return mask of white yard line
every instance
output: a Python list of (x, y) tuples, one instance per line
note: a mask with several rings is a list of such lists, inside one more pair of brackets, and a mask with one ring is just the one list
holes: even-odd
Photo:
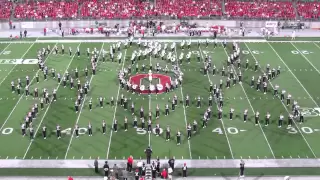
[(301, 56), (303, 56), (306, 61), (318, 72), (319, 75), (320, 73), (320, 72), (313, 64), (299, 49), (291, 42), (290, 42), (293, 47), (299, 52)]
[[(293, 121), (294, 125), (298, 128), (295, 129), (297, 129), (306, 143), (310, 150), (314, 156), (316, 159), (317, 157), (310, 145), (301, 131), (298, 125), (295, 121), (294, 119)], [(252, 56), (255, 60), (255, 61), (259, 62), (258, 61), (255, 57), (251, 50), (246, 43), (244, 43)], [(284, 103), (284, 102), (279, 99), (283, 106), (286, 110), (289, 115), (290, 113), (290, 112), (287, 108), (287, 107)], [(269, 43), (270, 46), (278, 56), (281, 61), (284, 62), (281, 58)], [(274, 90), (274, 86), (272, 84), (270, 80), (268, 80), (269, 83)], [(260, 71), (264, 73), (264, 72), (260, 66)], [(288, 66), (286, 65), (289, 71), (292, 73)], [(302, 84), (301, 85), (303, 88)]]
[[(185, 128), (185, 132), (186, 130), (186, 129), (188, 125), (187, 121), (187, 117), (186, 108), (184, 103), (182, 103), (183, 110), (184, 114)], [(188, 142), (189, 154), (191, 160), (192, 158), (191, 144), (189, 139), (187, 139)], [(182, 95), (181, 99), (184, 100), (183, 90), (183, 86), (181, 83), (180, 87), (181, 97)], [(177, 46), (176, 45), (175, 50), (176, 57), (178, 57), (177, 50), (176, 51)], [(177, 65), (180, 69), (179, 65), (179, 62), (177, 58), (176, 60), (177, 64)]]
[(9, 43), (8, 44), (0, 53), (2, 56), (2, 54), (12, 43), (11, 42)]
[[(0, 128), (0, 130), (1, 132), (7, 122), (10, 118), (16, 108), (23, 97), (24, 95), (24, 93), (22, 93), (22, 94), (13, 108), (4, 122)], [(23, 54), (21, 59), (28, 53), (35, 43), (35, 41), (27, 50), (24, 54)], [(35, 76), (31, 79), (30, 84), (31, 85), (36, 76)], [(50, 55), (49, 53), (45, 60), (46, 61)], [(39, 69), (36, 73), (37, 73), (41, 70)], [(11, 72), (13, 70), (12, 68)], [(51, 53), (53, 50), (50, 52)], [(36, 54), (35, 55), (36, 57)]]
[[(7, 74), (2, 80), (0, 83), (0, 87), (1, 85), (6, 79), (13, 70), (17, 65), (16, 63)], [(10, 42), (0, 53), (1, 56), (4, 51), (5, 53), (5, 51), (11, 44)], [(30, 49), (28, 49), (21, 59), (25, 56), (25, 55)], [(35, 44), (33, 44), (28, 48), (30, 48)]]
[[(258, 123), (258, 124), (265, 139), (270, 150), (272, 154), (273, 158), (275, 158), (275, 156), (271, 146), (268, 140), (262, 127), (260, 123)], [(256, 113), (246, 92), (242, 84), (243, 83), (239, 83), (245, 95), (250, 107), (251, 107), (252, 111), (255, 114)], [(237, 73), (237, 72), (234, 67), (235, 66), (231, 65), (234, 72), (236, 76), (238, 76)], [(228, 54), (225, 48), (224, 49), (225, 54), (226, 52), (226, 56), (228, 56)], [(247, 47), (250, 53), (251, 53), (250, 49)]]
[[(86, 100), (87, 94), (85, 94), (84, 99), (80, 108), (77, 119), (76, 120), (75, 125), (78, 124), (78, 123), (80, 119), (81, 114)], [(75, 133), (75, 129), (74, 128), (68, 145), (68, 146), (66, 150), (65, 157), (66, 160), (67, 158), (67, 156), (72, 143), (73, 138)], [(104, 44), (105, 43), (103, 43), (100, 50), (98, 58), (97, 63), (99, 62), (100, 56), (103, 50)], [(89, 81), (89, 85), (90, 85), (93, 79), (94, 75), (92, 74), (90, 79)]]
[[(37, 135), (38, 130), (41, 128), (41, 125), (44, 119), (45, 118), (48, 111), (53, 101), (51, 100), (46, 109), (44, 114), (43, 115), (41, 121), (40, 119), (40, 123), (39, 123), (37, 128), (34, 134)], [(74, 53), (69, 63), (66, 68), (64, 73), (62, 77), (65, 76), (65, 75), (68, 70), (68, 69), (73, 61), (76, 53)], [(30, 141), (29, 145), (26, 150), (25, 155), (24, 153), (23, 159), (25, 159), (27, 154), (28, 153), (31, 146), (33, 142), (34, 141)], [(57, 92), (58, 90), (59, 89), (62, 82), (62, 81), (59, 82), (56, 88)], [(79, 43), (78, 47), (80, 47), (81, 43)]]
[(320, 49), (320, 47), (317, 43), (313, 42), (313, 43), (316, 47)]
[[(112, 127), (116, 116), (117, 109), (119, 97), (121, 87), (120, 82), (118, 88), (117, 96), (115, 104), (114, 115), (113, 114)], [(111, 130), (109, 140), (107, 151), (107, 155), (106, 159), (110, 158), (109, 157), (110, 150), (112, 137), (113, 133), (113, 128), (111, 128)], [(123, 70), (125, 64), (126, 58), (127, 48), (124, 53), (124, 55), (122, 65), (121, 70)]]
[(269, 42), (268, 43), (268, 44), (270, 47), (274, 52), (277, 56), (282, 62), (286, 67), (288, 70), (293, 76), (301, 86), (307, 94), (317, 107), (319, 107), (319, 105), (317, 103), (306, 89), (295, 75), (288, 66), (277, 52)]
[[(153, 131), (152, 129), (150, 134), (149, 132), (148, 135), (148, 146), (151, 147), (151, 134)], [(148, 112), (150, 112), (151, 111), (152, 113), (151, 106), (151, 93), (149, 96), (149, 107)], [(149, 59), (150, 59), (150, 67), (152, 64), (152, 60), (151, 55)]]
[[(229, 140), (225, 126), (223, 120), (219, 121), (221, 122), (223, 129), (225, 133), (224, 133), (226, 137), (226, 138), (229, 148), (232, 159), (234, 159), (234, 157), (230, 141)], [(201, 47), (199, 47), (199, 51), (203, 62), (204, 64), (204, 58), (202, 52)], [(209, 83), (212, 82), (209, 76), (209, 74), (207, 71), (207, 76)], [(217, 107), (216, 105), (217, 109), (219, 109), (218, 104)]]

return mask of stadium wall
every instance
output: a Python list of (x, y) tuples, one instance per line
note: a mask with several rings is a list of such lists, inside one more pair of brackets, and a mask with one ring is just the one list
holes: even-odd
[[(240, 22), (243, 22), (245, 27), (250, 28), (258, 28), (265, 27), (266, 21), (249, 21), (219, 20), (186, 20), (189, 24), (195, 23), (201, 26), (214, 25), (221, 25), (227, 27), (231, 27), (231, 28), (240, 26)], [(88, 28), (91, 27), (95, 27), (97, 22), (105, 24), (110, 27), (112, 27), (118, 24), (122, 27), (124, 26), (128, 26), (131, 20), (75, 20), (71, 20), (67, 21), (61, 21), (63, 28), (79, 28), (84, 27)], [(35, 21), (37, 22), (29, 21), (19, 21), (17, 22), (13, 22), (17, 29), (40, 29), (47, 28), (54, 29), (58, 28), (59, 21)], [(315, 29), (320, 29), (320, 22), (302, 22), (308, 27)], [(167, 25), (176, 24), (180, 23), (180, 20), (156, 20), (154, 21), (163, 22)], [(9, 23), (5, 22), (0, 22), (0, 29), (2, 30), (9, 29)], [(285, 21), (281, 21), (281, 25), (282, 23)], [(146, 21), (145, 19), (141, 21)]]

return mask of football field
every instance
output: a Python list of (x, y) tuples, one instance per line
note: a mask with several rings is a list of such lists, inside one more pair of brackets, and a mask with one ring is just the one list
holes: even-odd
[[(0, 150), (0, 159), (93, 159), (98, 157), (102, 159), (123, 159), (132, 154), (136, 159), (145, 157), (143, 150), (148, 146), (152, 146), (154, 156), (163, 159), (173, 157), (181, 159), (281, 159), (316, 158), (320, 156), (320, 146), (319, 142), (320, 130), (320, 83), (320, 43), (316, 42), (265, 41), (244, 41), (240, 42), (242, 68), (232, 67), (237, 74), (240, 70), (243, 75), (243, 83), (232, 86), (228, 89), (223, 86), (224, 101), (222, 121), (217, 119), (217, 104), (213, 104), (212, 109), (213, 115), (206, 128), (202, 128), (202, 118), (205, 111), (208, 107), (209, 89), (210, 82), (218, 85), (221, 78), (225, 84), (226, 77), (221, 77), (221, 68), (226, 65), (227, 56), (232, 52), (232, 46), (230, 42), (225, 50), (220, 43), (216, 49), (211, 42), (207, 48), (203, 42), (199, 48), (196, 42), (192, 43), (190, 50), (180, 48), (180, 41), (177, 41), (177, 48), (173, 53), (177, 55), (191, 53), (191, 63), (183, 62), (180, 67), (184, 75), (182, 86), (168, 93), (146, 95), (129, 92), (119, 86), (118, 73), (121, 69), (126, 68), (131, 64), (132, 52), (140, 49), (136, 43), (127, 49), (122, 46), (115, 56), (122, 52), (121, 62), (112, 62), (106, 54), (106, 62), (102, 62), (102, 56), (100, 52), (96, 75), (91, 76), (90, 61), (86, 55), (87, 48), (108, 51), (114, 42), (87, 42), (78, 40), (61, 42), (56, 41), (5, 42), (0, 43), (0, 142), (2, 146)], [(79, 79), (83, 85), (87, 80), (90, 84), (90, 89), (79, 108), (79, 112), (75, 114), (74, 105), (78, 93), (76, 88), (70, 90), (69, 83), (66, 88), (49, 74), (46, 82), (37, 64), (37, 50), (44, 48), (58, 46), (60, 50), (62, 43), (66, 50), (66, 54), (55, 54), (53, 50), (44, 60), (49, 69), (53, 68), (63, 77), (67, 70), (73, 77), (76, 67), (79, 71)], [(46, 104), (33, 121), (36, 136), (34, 141), (30, 141), (29, 132), (24, 138), (21, 134), (21, 125), (24, 121), (26, 115), (35, 103), (40, 103), (40, 99), (11, 91), (11, 82), (20, 78), (24, 88), (26, 76), (30, 77), (31, 84), (30, 89), (38, 88), (41, 96), (45, 87), (52, 95), (52, 90), (56, 87), (58, 100)], [(305, 118), (305, 122), (301, 124), (296, 119), (291, 127), (287, 128), (288, 114), (293, 110), (277, 97), (273, 96), (273, 88), (276, 84), (280, 86), (279, 91), (286, 90), (286, 96), (289, 92), (293, 99), (297, 101)], [(281, 74), (268, 82), (268, 91), (267, 95), (250, 87), (251, 78), (261, 76), (266, 70), (267, 63), (272, 68), (281, 67)], [(157, 122), (161, 125), (160, 137), (140, 128), (140, 121), (138, 117), (138, 128), (133, 128), (133, 116), (140, 117), (140, 107), (144, 108), (146, 120), (150, 109), (152, 113), (153, 128)], [(150, 62), (154, 67), (158, 62), (163, 68), (166, 64), (171, 69), (171, 63), (154, 56), (148, 56), (138, 61), (139, 67), (136, 72), (136, 64), (132, 65), (131, 76), (148, 74)], [(217, 68), (218, 73), (214, 76), (210, 70), (208, 74), (203, 74), (204, 58), (207, 55), (212, 57), (212, 62)], [(188, 141), (186, 129), (187, 124), (192, 124), (195, 119), (198, 123), (198, 130)], [(121, 94), (128, 98), (128, 110), (119, 104)], [(171, 126), (172, 136), (170, 141), (165, 140), (166, 125)], [(171, 101), (176, 94), (179, 101), (175, 111), (171, 111)], [(175, 134), (179, 129), (182, 134), (182, 144), (177, 146)], [(62, 139), (57, 139), (55, 129), (58, 123), (62, 129)], [(257, 127), (254, 122), (254, 116), (255, 112), (260, 112), (260, 123)], [(279, 129), (278, 122), (280, 113), (285, 116), (284, 125)], [(271, 121), (269, 126), (265, 126), (265, 116), (268, 111), (271, 115)], [(42, 138), (42, 126), (47, 126), (48, 136), (46, 140)], [(88, 136), (87, 128), (90, 121), (93, 127), (93, 136)], [(170, 113), (167, 117), (163, 115), (166, 103), (170, 105)], [(102, 133), (102, 119), (107, 122), (107, 134)], [(111, 127), (115, 118), (118, 122), (118, 131), (114, 132)], [(248, 112), (249, 121), (243, 122), (243, 113), (246, 108)], [(190, 98), (190, 107), (185, 107), (184, 100), (187, 94)], [(235, 109), (235, 117), (230, 121), (229, 112), (231, 108)], [(128, 131), (124, 131), (124, 120), (127, 116), (129, 125)], [(79, 125), (79, 135), (77, 139), (74, 132), (75, 123)], [(155, 115), (157, 104), (160, 108), (160, 118), (156, 120)], [(199, 96), (202, 100), (202, 108), (197, 108), (196, 103)], [(99, 97), (104, 97), (103, 109), (99, 105)], [(258, 71), (253, 71), (256, 60), (260, 65)], [(90, 76), (86, 78), (84, 70), (88, 66)], [(135, 106), (135, 111), (132, 115), (130, 107), (133, 102)], [(75, 53), (78, 46), (81, 52), (80, 58)], [(247, 58), (249, 62), (249, 70), (244, 68)], [(38, 72), (41, 82), (36, 82), (35, 76)], [(70, 46), (73, 50), (73, 54), (69, 56), (68, 50)], [(93, 108), (90, 112), (89, 103), (92, 98)], [(141, 67), (142, 63), (147, 66), (144, 72)], [(110, 102), (112, 98), (116, 101), (113, 107)], [(142, 84), (149, 81), (140, 78)], [(198, 54), (202, 58), (200, 63), (197, 59)], [(173, 42), (167, 42), (169, 47)]]

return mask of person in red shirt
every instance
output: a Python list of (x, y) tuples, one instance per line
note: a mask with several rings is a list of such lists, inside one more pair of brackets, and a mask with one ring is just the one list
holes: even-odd
[(127, 171), (131, 172), (132, 171), (133, 159), (132, 155), (130, 155), (127, 160)]
[(166, 179), (167, 179), (168, 175), (167, 171), (165, 170), (167, 169), (163, 169), (163, 171), (161, 173), (161, 178)]
[(68, 176), (68, 180), (72, 180), (74, 179), (70, 176)]

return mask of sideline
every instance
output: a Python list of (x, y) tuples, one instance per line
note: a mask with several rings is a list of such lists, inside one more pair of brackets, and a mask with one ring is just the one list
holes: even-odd
[[(227, 176), (219, 177), (215, 176), (213, 177), (195, 177), (179, 178), (175, 178), (175, 180), (284, 180), (284, 176), (257, 176), (259, 177), (250, 176), (242, 178), (237, 177), (233, 176)], [(0, 177), (0, 180), (66, 180), (66, 177), (24, 177), (15, 176), (11, 177)], [(319, 180), (320, 176), (293, 176), (289, 178), (291, 179), (289, 180)], [(84, 177), (76, 176), (72, 178), (75, 180), (101, 180), (104, 178), (100, 177)], [(160, 178), (155, 179), (160, 180)]]
[[(94, 160), (35, 160), (27, 160), (17, 159), (15, 160), (0, 160), (0, 168), (92, 168)], [(247, 168), (280, 168), (285, 167), (290, 168), (295, 167), (320, 167), (320, 159), (259, 159), (243, 159), (245, 162)], [(175, 161), (175, 167), (182, 168), (185, 162), (189, 168), (239, 168), (240, 159), (220, 160), (189, 160), (191, 159), (181, 160), (180, 159)], [(108, 164), (117, 164), (121, 168), (125, 168), (127, 160), (108, 160)], [(161, 164), (166, 166), (168, 161), (167, 159), (161, 159), (160, 162)], [(99, 160), (99, 165), (101, 168), (104, 164), (105, 160)], [(138, 159), (134, 161), (137, 163)], [(141, 161), (146, 161), (145, 159)]]

